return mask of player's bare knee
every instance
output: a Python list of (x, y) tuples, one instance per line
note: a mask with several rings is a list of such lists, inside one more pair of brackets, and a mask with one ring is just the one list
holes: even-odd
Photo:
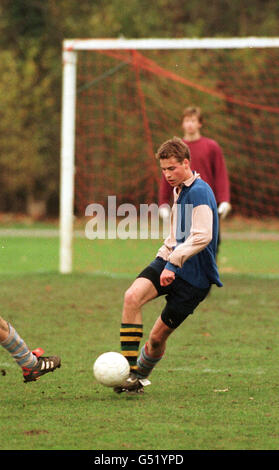
[(9, 327), (7, 322), (1, 317), (0, 318), (0, 329), (6, 332), (8, 332), (9, 331)]
[(139, 301), (138, 296), (133, 287), (131, 287), (125, 292), (124, 297), (124, 302), (126, 306), (134, 308), (138, 308), (140, 305)]

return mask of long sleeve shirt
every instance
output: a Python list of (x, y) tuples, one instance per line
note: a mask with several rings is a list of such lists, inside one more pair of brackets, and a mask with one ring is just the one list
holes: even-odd
[(157, 255), (167, 261), (166, 268), (174, 272), (180, 277), (196, 287), (205, 288), (209, 287), (213, 283), (220, 287), (222, 286), (219, 275), (216, 263), (216, 255), (218, 232), (218, 217), (216, 200), (212, 191), (208, 184), (203, 181), (197, 173), (193, 173), (192, 177), (183, 182), (180, 188), (176, 187), (173, 191), (174, 203), (172, 208), (170, 230), (169, 236), (165, 240), (163, 245), (159, 250)]

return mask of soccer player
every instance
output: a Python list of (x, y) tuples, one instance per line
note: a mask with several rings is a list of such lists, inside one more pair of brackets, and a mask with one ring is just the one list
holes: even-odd
[[(184, 135), (183, 140), (189, 147), (191, 155), (191, 169), (199, 173), (201, 178), (209, 184), (213, 191), (217, 202), (219, 215), (221, 219), (225, 219), (231, 209), (230, 198), (230, 185), (225, 160), (221, 149), (217, 142), (201, 135), (201, 130), (203, 123), (202, 110), (198, 107), (188, 107), (184, 110), (182, 118), (182, 130)], [(162, 218), (169, 217), (169, 205), (172, 194), (172, 188), (163, 174), (161, 178), (159, 190), (159, 213)], [(218, 238), (218, 244), (220, 241), (220, 232)]]
[(0, 317), (0, 343), (11, 355), (22, 369), (24, 382), (36, 381), (41, 376), (49, 372), (53, 372), (57, 368), (61, 367), (61, 359), (57, 356), (43, 357), (42, 355), (44, 352), (40, 347), (33, 351), (30, 351), (23, 339), (18, 334), (11, 324), (10, 324)]
[[(193, 172), (190, 165), (190, 153), (189, 148), (182, 139), (176, 137), (162, 144), (156, 155), (165, 178), (173, 188), (174, 200), (171, 216), (170, 233), (159, 250), (156, 257), (139, 275), (125, 293), (120, 334), (122, 353), (130, 363), (131, 375), (121, 387), (115, 387), (115, 392), (142, 392), (148, 378), (155, 365), (161, 360), (165, 352), (167, 339), (207, 296), (212, 284), (222, 287), (215, 259), (217, 246), (218, 228), (218, 215), (216, 201), (212, 190), (208, 184), (202, 180), (197, 172)], [(142, 316), (141, 309), (146, 303), (155, 298), (162, 295), (166, 296), (166, 305), (151, 330), (148, 340), (138, 356), (140, 342), (142, 335)]]

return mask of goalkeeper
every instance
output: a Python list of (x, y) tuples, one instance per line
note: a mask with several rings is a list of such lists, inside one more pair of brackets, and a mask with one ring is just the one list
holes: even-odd
[[(190, 165), (190, 152), (188, 147), (180, 138), (176, 137), (162, 144), (157, 153), (157, 157), (165, 178), (174, 189), (174, 204), (172, 209), (170, 233), (159, 250), (155, 259), (141, 273), (125, 293), (120, 336), (122, 353), (130, 363), (131, 375), (121, 387), (115, 387), (115, 392), (142, 392), (147, 379), (153, 368), (161, 359), (165, 351), (167, 339), (206, 297), (210, 290), (212, 284), (222, 287), (216, 264), (216, 255), (218, 232), (218, 215), (216, 202), (213, 192), (208, 184), (202, 180), (196, 172), (192, 172)], [(143, 330), (141, 308), (149, 301), (161, 295), (166, 296), (166, 305), (161, 314), (157, 319), (149, 335), (149, 339), (137, 357)]]
[[(197, 171), (202, 179), (209, 184), (213, 191), (217, 202), (219, 215), (221, 219), (225, 219), (231, 209), (230, 198), (230, 187), (226, 164), (222, 151), (217, 142), (201, 135), (201, 130), (203, 123), (203, 116), (200, 108), (194, 106), (185, 108), (182, 117), (182, 121), (183, 141), (188, 145), (191, 155), (191, 166), (192, 170)], [(169, 205), (172, 195), (172, 188), (166, 179), (164, 175), (162, 175), (159, 188), (159, 213), (162, 219), (169, 217)], [(218, 237), (218, 246), (220, 242), (220, 231)]]

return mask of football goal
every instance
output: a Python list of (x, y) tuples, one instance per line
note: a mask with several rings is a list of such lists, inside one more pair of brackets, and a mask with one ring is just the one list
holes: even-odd
[(130, 203), (137, 207), (141, 204), (158, 203), (158, 189), (160, 172), (154, 155), (159, 145), (165, 140), (174, 136), (181, 136), (181, 117), (183, 109), (190, 105), (201, 106), (204, 115), (203, 134), (217, 141), (222, 148), (226, 161), (230, 179), (233, 213), (249, 217), (279, 217), (279, 78), (278, 74), (279, 58), (279, 38), (249, 38), (171, 39), (71, 39), (63, 41), (63, 74), (61, 146), (60, 223), (60, 273), (72, 272), (73, 230), (74, 216), (84, 217), (88, 206), (93, 203), (106, 207), (108, 196), (116, 196), (117, 204)]

